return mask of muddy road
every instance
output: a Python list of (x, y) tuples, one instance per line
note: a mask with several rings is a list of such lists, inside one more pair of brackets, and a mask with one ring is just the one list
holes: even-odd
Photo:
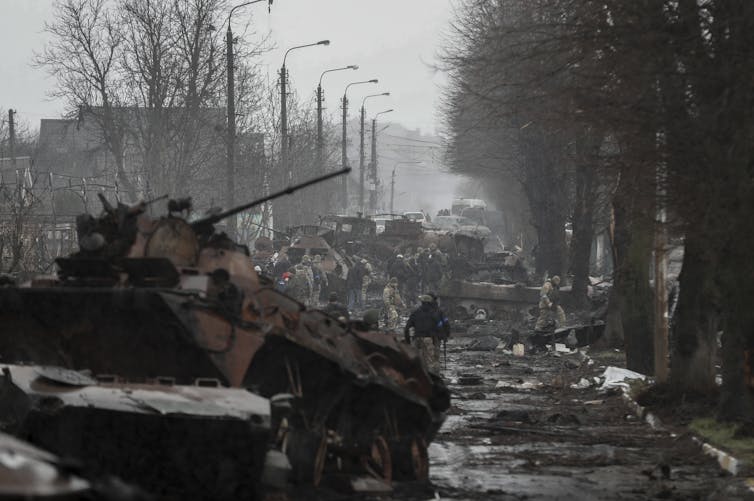
[[(610, 351), (589, 356), (541, 354), (518, 357), (498, 351), (467, 351), (470, 338), (455, 338), (448, 343), (448, 363), (445, 371), (453, 396), (453, 404), (446, 423), (430, 448), (432, 496), (441, 499), (467, 500), (570, 499), (576, 500), (631, 499), (750, 499), (754, 496), (740, 480), (722, 475), (714, 460), (703, 454), (689, 436), (674, 436), (666, 431), (656, 431), (634, 416), (617, 390), (599, 391), (597, 386), (580, 389), (571, 388), (570, 384), (602, 374), (605, 366), (619, 364), (619, 354)], [(403, 498), (398, 487), (395, 498)], [(478, 384), (474, 384), (474, 375), (481, 378)], [(405, 498), (415, 497), (405, 491)]]

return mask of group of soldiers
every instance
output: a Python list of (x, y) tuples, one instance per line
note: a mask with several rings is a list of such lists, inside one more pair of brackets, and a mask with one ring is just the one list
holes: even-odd
[(282, 257), (274, 264), (273, 273), (277, 289), (285, 293), (309, 307), (316, 307), (320, 306), (322, 290), (326, 290), (328, 283), (327, 275), (323, 269), (321, 255), (304, 255), (298, 264), (291, 266), (286, 257)]
[(347, 303), (350, 309), (358, 306), (363, 308), (366, 304), (368, 287), (372, 283), (374, 270), (371, 264), (364, 258), (356, 258), (353, 264), (349, 269), (346, 279)]
[[(447, 269), (448, 257), (432, 244), (426, 248), (418, 247), (415, 253), (397, 254), (388, 264), (386, 272), (390, 277), (383, 291), (383, 314), (386, 319), (384, 327), (389, 331), (398, 331), (400, 321), (400, 312), (407, 311), (410, 306), (402, 298), (418, 298), (420, 306), (411, 313), (404, 328), (404, 338), (406, 342), (415, 346), (428, 367), (439, 372), (440, 344), (449, 336), (450, 323), (440, 308), (436, 296), (429, 291), (438, 291)], [(321, 306), (323, 311), (343, 321), (351, 321), (351, 311), (357, 307), (367, 307), (367, 289), (374, 279), (374, 268), (366, 258), (356, 258), (346, 277), (346, 303), (342, 304), (336, 292), (330, 292), (323, 306), (321, 295), (328, 287), (327, 274), (323, 271), (321, 256), (304, 255), (298, 264), (292, 266), (286, 255), (280, 255), (266, 272), (274, 277), (276, 288), (309, 307), (317, 308)], [(367, 328), (379, 330), (380, 310), (367, 310), (360, 321)]]
[(397, 254), (387, 263), (387, 272), (389, 277), (397, 279), (400, 291), (407, 297), (413, 297), (420, 293), (439, 290), (443, 280), (447, 278), (449, 273), (448, 256), (439, 249), (433, 242), (428, 248), (418, 247), (415, 253)]

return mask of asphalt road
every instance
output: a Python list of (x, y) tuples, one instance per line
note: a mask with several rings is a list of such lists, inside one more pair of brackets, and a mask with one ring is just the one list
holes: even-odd
[[(656, 499), (692, 500), (699, 499), (754, 499), (754, 493), (744, 486), (743, 480), (723, 475), (713, 458), (706, 457), (689, 436), (674, 436), (666, 431), (656, 431), (633, 415), (618, 391), (603, 392), (596, 387), (577, 389), (569, 387), (572, 383), (601, 374), (605, 366), (619, 363), (620, 354), (609, 352), (589, 356), (540, 354), (517, 357), (497, 351), (489, 352), (467, 351), (470, 338), (455, 338), (449, 343), (447, 368), (444, 372), (453, 396), (453, 404), (446, 422), (430, 448), (432, 487), (421, 492), (397, 485), (394, 499), (497, 500), (633, 500)], [(462, 385), (464, 374), (482, 377), (478, 384)]]

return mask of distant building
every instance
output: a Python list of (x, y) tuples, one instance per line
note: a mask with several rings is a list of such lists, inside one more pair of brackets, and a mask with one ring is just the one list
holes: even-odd
[[(150, 199), (166, 194), (171, 197), (192, 197), (196, 210), (204, 210), (213, 206), (224, 206), (226, 179), (225, 109), (217, 108), (204, 108), (190, 116), (185, 108), (175, 108), (161, 111), (158, 119), (154, 117), (156, 111), (139, 108), (123, 108), (116, 110), (117, 126), (124, 144), (122, 164), (128, 179), (136, 188), (136, 199)], [(37, 174), (51, 175), (57, 187), (86, 185), (84, 190), (95, 197), (97, 192), (105, 192), (109, 198), (131, 201), (126, 188), (116, 175), (118, 163), (107, 144), (96, 110), (92, 113), (82, 112), (77, 119), (42, 119), (40, 125), (38, 153), (33, 166)], [(251, 164), (264, 163), (264, 135), (256, 134), (238, 138), (236, 189), (241, 191), (252, 182), (251, 177), (259, 173)]]

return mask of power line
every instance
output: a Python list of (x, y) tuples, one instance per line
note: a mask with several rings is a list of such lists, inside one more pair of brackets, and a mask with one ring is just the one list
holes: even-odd
[(421, 143), (433, 145), (437, 147), (443, 147), (443, 145), (432, 141), (428, 141), (424, 140), (410, 138), (405, 136), (400, 136), (386, 133), (384, 136), (390, 137), (398, 139), (402, 139), (408, 141)]

